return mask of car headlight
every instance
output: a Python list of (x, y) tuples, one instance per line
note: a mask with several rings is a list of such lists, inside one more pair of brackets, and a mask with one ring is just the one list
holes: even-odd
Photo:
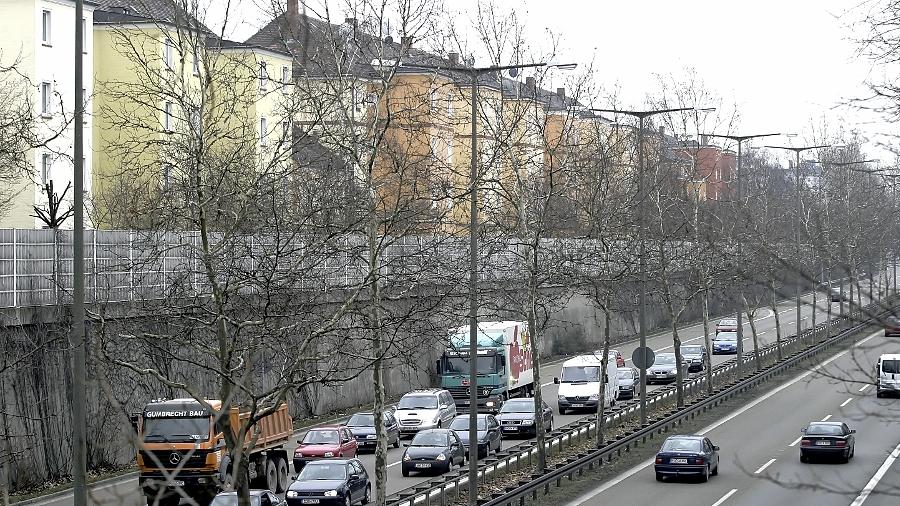
[(408, 454), (404, 454), (403, 459), (403, 461), (410, 461), (411, 459), (409, 455)]
[(333, 457), (334, 455), (334, 453), (332, 452), (325, 452), (324, 455), (324, 457), (328, 458), (329, 457)]
[(293, 490), (288, 490), (286, 493), (286, 497), (291, 497), (289, 498), (298, 497), (299, 495), (299, 493), (297, 491)]
[(329, 490), (325, 492), (324, 493), (323, 495), (327, 497), (336, 497), (338, 494), (337, 490)]
[(676, 374), (676, 368), (675, 370), (674, 368), (669, 371), (670, 374)]
[(599, 398), (599, 394), (592, 394), (589, 396), (589, 400), (598, 400)]
[(442, 453), (437, 455), (436, 460), (441, 461), (447, 460), (446, 459), (446, 455)]
[(558, 395), (558, 400), (565, 400), (566, 398), (566, 396), (562, 395)]
[(534, 420), (522, 420), (521, 425), (534, 425)]
[(298, 457), (302, 457), (304, 456), (302, 451), (299, 449), (298, 448), (295, 452), (295, 456)]

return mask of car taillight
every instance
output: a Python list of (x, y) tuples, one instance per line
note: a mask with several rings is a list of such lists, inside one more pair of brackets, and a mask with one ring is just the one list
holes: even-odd
[(809, 446), (811, 445), (811, 441), (807, 439), (802, 439), (800, 443), (801, 446)]
[(660, 457), (656, 457), (655, 462), (657, 464), (661, 464), (663, 463), (663, 459)]
[(695, 464), (703, 464), (705, 463), (705, 459), (701, 457), (699, 458), (695, 458), (693, 462)]
[(842, 447), (846, 446), (847, 442), (844, 440), (839, 440), (835, 442), (835, 446)]

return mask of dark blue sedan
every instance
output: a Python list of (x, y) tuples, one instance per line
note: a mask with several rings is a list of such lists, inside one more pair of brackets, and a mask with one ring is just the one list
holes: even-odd
[(737, 354), (737, 332), (721, 332), (714, 337), (712, 342), (713, 354)]
[(718, 474), (719, 463), (718, 446), (713, 445), (709, 439), (703, 436), (693, 435), (679, 435), (668, 437), (663, 444), (655, 459), (656, 481), (663, 481), (665, 477), (678, 476), (698, 476), (704, 482), (708, 481), (709, 476)]
[(296, 480), (291, 484), (286, 493), (286, 500), (289, 506), (300, 506), (312, 504), (319, 505), (335, 505), (348, 506), (357, 504), (366, 504), (370, 502), (372, 488), (367, 474), (361, 462), (355, 459), (323, 459), (306, 463)]

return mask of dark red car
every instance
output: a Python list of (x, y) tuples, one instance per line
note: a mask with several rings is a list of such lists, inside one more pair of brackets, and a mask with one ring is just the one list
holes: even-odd
[(308, 431), (302, 440), (297, 441), (299, 445), (294, 452), (293, 460), (295, 471), (299, 473), (307, 462), (325, 458), (347, 458), (356, 457), (358, 449), (358, 443), (346, 427), (332, 426), (313, 427)]
[(885, 336), (900, 336), (900, 317), (895, 316), (891, 316), (886, 319), (884, 326)]

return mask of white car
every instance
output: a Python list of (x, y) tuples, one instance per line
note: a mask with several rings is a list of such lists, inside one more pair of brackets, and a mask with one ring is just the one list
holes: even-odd
[(398, 422), (401, 434), (413, 434), (422, 430), (447, 427), (457, 414), (456, 406), (450, 392), (444, 389), (423, 389), (409, 392), (402, 397), (396, 407), (394, 415)]

